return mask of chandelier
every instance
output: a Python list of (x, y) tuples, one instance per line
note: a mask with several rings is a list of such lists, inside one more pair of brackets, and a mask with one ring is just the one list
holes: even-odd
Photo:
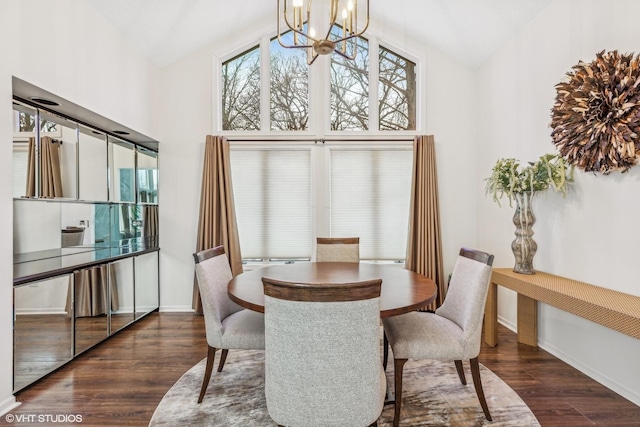
[[(279, 44), (285, 48), (297, 48), (306, 49), (307, 55), (307, 63), (311, 64), (321, 55), (336, 53), (347, 59), (354, 60), (357, 55), (357, 38), (365, 32), (369, 24), (369, 0), (366, 0), (364, 14), (364, 25), (360, 29), (358, 23), (358, 15), (364, 12), (358, 8), (358, 0), (329, 0), (328, 20), (322, 21), (318, 11), (325, 3), (321, 2), (315, 4), (318, 8), (312, 9), (312, 0), (277, 0), (277, 36)], [(312, 25), (324, 25), (328, 27), (326, 33), (317, 33)], [(293, 36), (291, 42), (285, 42), (282, 37), (291, 30)], [(281, 24), (282, 19), (285, 24), (284, 30)]]

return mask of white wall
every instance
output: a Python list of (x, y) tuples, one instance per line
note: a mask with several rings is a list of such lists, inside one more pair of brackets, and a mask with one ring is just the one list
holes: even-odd
[[(556, 150), (550, 139), (550, 111), (556, 95), (554, 87), (579, 60), (590, 62), (600, 50), (615, 50), (639, 53), (640, 28), (637, 24), (640, 3), (633, 0), (555, 0), (527, 28), (494, 55), (479, 69), (478, 142), (484, 148), (479, 153), (479, 178), (486, 179), (497, 157), (515, 157), (525, 161)], [(627, 173), (605, 176), (577, 172), (574, 188), (566, 198), (550, 192), (537, 198), (534, 207), (537, 220), (534, 228), (538, 249), (534, 262), (536, 269), (640, 296), (638, 282), (637, 243), (640, 237), (640, 229), (635, 225), (640, 211), (640, 165)], [(640, 364), (640, 341), (542, 304), (539, 311), (539, 341), (541, 346), (636, 403), (640, 405)], [(478, 205), (478, 237), (480, 246), (496, 254), (495, 267), (512, 267), (514, 262), (509, 243), (514, 239), (513, 210), (507, 206), (499, 207), (488, 198), (480, 197)], [(516, 301), (514, 292), (499, 289), (499, 315), (502, 322), (512, 327), (516, 324)], [(477, 179), (477, 193), (481, 194), (483, 182)]]
[[(153, 90), (157, 85), (155, 68), (123, 39), (120, 34), (83, 0), (60, 0), (49, 2), (30, 0), (2, 0), (0, 19), (0, 50), (2, 57), (0, 64), (0, 139), (7, 142), (0, 145), (0, 235), (8, 236), (12, 234), (12, 196), (11, 192), (12, 164), (11, 138), (13, 131), (11, 120), (11, 77), (15, 76), (149, 136), (154, 137)], [(12, 239), (0, 239), (0, 334), (6, 343), (12, 341)], [(12, 392), (12, 346), (4, 345), (0, 347), (0, 413), (8, 410), (15, 402)]]
[[(223, 40), (163, 69), (161, 80), (162, 93), (160, 118), (162, 139), (160, 170), (163, 176), (172, 178), (163, 180), (160, 188), (162, 207), (160, 211), (161, 247), (161, 307), (163, 311), (191, 309), (194, 266), (191, 254), (195, 251), (203, 156), (205, 137), (218, 127), (212, 125), (213, 102), (220, 102), (213, 90), (213, 56), (250, 46), (266, 33), (258, 31), (245, 40)], [(402, 35), (394, 35), (392, 31), (384, 31), (382, 39), (401, 49), (420, 55), (426, 55), (427, 87), (426, 133), (435, 133), (441, 199), (442, 233), (444, 242), (445, 270), (450, 271), (460, 245), (474, 246), (476, 242), (476, 196), (468, 184), (476, 178), (474, 121), (476, 93), (474, 72), (428, 46), (417, 45)], [(315, 72), (321, 72), (322, 60), (313, 66)], [(273, 29), (271, 23), (266, 31)]]

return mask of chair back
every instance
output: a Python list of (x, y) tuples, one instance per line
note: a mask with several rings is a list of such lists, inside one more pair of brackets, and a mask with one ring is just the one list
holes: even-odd
[(371, 425), (379, 416), (383, 407), (386, 383), (380, 357), (380, 314), (379, 301), (381, 286), (381, 279), (362, 282), (339, 284), (310, 284), (285, 282), (265, 277), (263, 281), (265, 297), (265, 390), (268, 412), (276, 423), (289, 426), (321, 426)]
[(213, 347), (220, 346), (222, 338), (222, 321), (230, 315), (243, 309), (228, 297), (227, 290), (227, 284), (232, 278), (232, 272), (223, 246), (214, 247), (194, 254), (196, 275), (201, 298), (208, 344)]
[(359, 249), (359, 237), (337, 238), (322, 238), (318, 237), (316, 245), (316, 262), (360, 262)]
[(493, 255), (472, 249), (462, 248), (454, 266), (448, 290), (443, 304), (436, 310), (436, 314), (445, 317), (458, 325), (463, 331), (463, 340), (465, 344), (465, 358), (470, 359), (478, 355), (480, 348), (482, 323), (488, 290), (491, 278)]

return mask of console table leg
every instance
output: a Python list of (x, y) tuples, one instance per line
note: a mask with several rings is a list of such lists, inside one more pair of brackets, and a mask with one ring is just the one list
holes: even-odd
[(524, 344), (532, 346), (537, 346), (537, 338), (538, 334), (537, 321), (537, 301), (529, 297), (519, 294), (517, 296), (517, 321), (518, 325), (517, 334), (517, 338), (518, 342)]
[(497, 298), (497, 285), (494, 283), (490, 283), (485, 307), (484, 328), (485, 342), (491, 347), (495, 347), (497, 344), (497, 339), (498, 335), (497, 330), (497, 317), (498, 313)]

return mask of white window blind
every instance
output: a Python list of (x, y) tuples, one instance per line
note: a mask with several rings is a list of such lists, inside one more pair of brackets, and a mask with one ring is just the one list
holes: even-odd
[(332, 237), (360, 237), (360, 258), (370, 260), (404, 260), (406, 253), (407, 230), (410, 201), (412, 162), (412, 150), (350, 150), (332, 149), (330, 154), (331, 158), (331, 197), (330, 232)]
[(242, 256), (245, 259), (278, 259), (311, 258), (312, 244), (310, 150), (259, 150), (233, 149), (231, 153), (231, 166), (235, 204)]

